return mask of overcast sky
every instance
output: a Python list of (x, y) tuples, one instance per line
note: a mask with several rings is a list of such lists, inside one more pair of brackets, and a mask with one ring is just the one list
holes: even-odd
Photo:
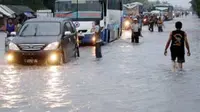
[[(189, 2), (192, 0), (159, 0), (162, 1), (167, 1), (173, 5), (176, 5), (181, 6), (187, 8), (191, 7), (190, 6)], [(155, 0), (149, 0), (152, 1), (157, 1)]]

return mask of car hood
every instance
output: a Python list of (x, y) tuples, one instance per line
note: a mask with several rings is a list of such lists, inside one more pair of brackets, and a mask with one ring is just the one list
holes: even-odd
[(37, 37), (33, 36), (32, 37), (30, 36), (28, 37), (17, 37), (13, 38), (12, 42), (16, 44), (48, 44), (53, 42), (60, 41), (59, 36), (35, 36)]
[(93, 22), (94, 21), (78, 21), (79, 26), (78, 24), (77, 29), (78, 30), (91, 30)]

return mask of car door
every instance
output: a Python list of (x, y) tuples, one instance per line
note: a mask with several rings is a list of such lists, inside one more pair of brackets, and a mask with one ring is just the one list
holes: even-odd
[(73, 44), (72, 42), (72, 47), (75, 48), (73, 49), (75, 53), (76, 52), (77, 42), (77, 32), (76, 27), (73, 22), (70, 22), (70, 23), (72, 27), (72, 33), (73, 31), (72, 36), (72, 40)]
[(68, 35), (65, 35), (66, 30), (67, 31), (70, 31), (68, 27), (67, 26), (67, 22), (65, 22), (63, 28), (63, 33), (62, 42), (61, 42), (64, 55), (65, 58), (68, 58), (64, 61), (68, 60), (68, 59), (70, 55), (69, 54), (70, 52), (69, 45), (70, 47), (69, 43), (70, 45), (70, 40)]
[(70, 23), (71, 22), (66, 22), (66, 24), (65, 24), (67, 28), (68, 29), (66, 30), (71, 32), (71, 34), (67, 36), (68, 43), (67, 47), (68, 45), (68, 53), (70, 57), (74, 56), (74, 46), (73, 45), (74, 41), (73, 43), (74, 33), (72, 27)]

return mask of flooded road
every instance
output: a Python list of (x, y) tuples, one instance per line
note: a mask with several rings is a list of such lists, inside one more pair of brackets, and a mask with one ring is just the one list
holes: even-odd
[[(200, 63), (200, 28), (200, 20), (196, 17), (178, 18), (177, 19), (165, 23), (164, 33), (158, 33), (157, 30), (151, 34), (145, 26), (143, 32), (143, 36), (139, 45), (130, 43), (130, 35), (126, 33), (122, 38), (102, 48), (103, 54), (103, 59), (99, 61), (95, 60), (93, 47), (81, 47), (81, 57), (62, 66), (10, 66), (5, 64), (3, 55), (4, 47), (4, 43), (3, 34), (1, 34), (0, 47), (0, 112), (200, 112)], [(174, 23), (177, 21), (182, 21), (184, 29), (188, 34), (188, 38), (190, 43), (192, 56), (190, 57), (186, 57), (186, 62), (184, 72), (172, 72), (171, 70), (170, 51), (167, 57), (164, 56), (164, 48), (169, 35), (169, 32), (174, 29)]]

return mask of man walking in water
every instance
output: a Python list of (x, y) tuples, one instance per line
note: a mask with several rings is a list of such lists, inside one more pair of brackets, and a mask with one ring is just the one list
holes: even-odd
[(136, 18), (134, 18), (134, 23), (132, 25), (132, 35), (131, 42), (133, 43), (136, 42), (134, 43), (139, 43), (139, 28), (138, 19)]
[(101, 31), (100, 26), (100, 21), (95, 21), (94, 32), (96, 33), (94, 33), (96, 40), (95, 46), (95, 50), (96, 58), (98, 59), (102, 58), (101, 45), (101, 40), (100, 35)]
[(184, 69), (183, 68), (183, 64), (185, 61), (185, 56), (184, 58), (185, 52), (185, 45), (186, 47), (188, 52), (187, 53), (188, 57), (189, 56), (191, 55), (190, 50), (189, 44), (188, 42), (187, 35), (184, 31), (180, 30), (182, 29), (182, 23), (180, 22), (176, 22), (175, 26), (176, 28), (177, 29), (171, 32), (167, 43), (165, 49), (164, 55), (166, 56), (167, 54), (167, 50), (171, 42), (171, 46), (170, 48), (171, 52), (171, 56), (173, 63), (173, 69), (175, 72), (176, 64), (176, 57), (177, 59), (178, 65), (180, 70)]

